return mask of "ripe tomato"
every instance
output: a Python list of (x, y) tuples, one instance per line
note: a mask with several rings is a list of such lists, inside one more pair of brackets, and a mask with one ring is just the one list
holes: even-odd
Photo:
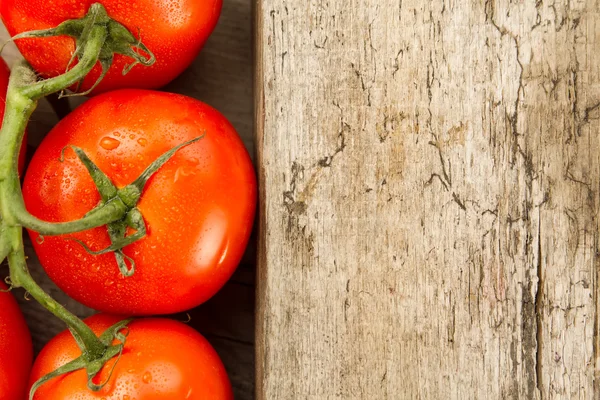
[[(0, 122), (3, 118), (5, 109), (4, 110), (4, 105), (6, 101), (6, 95), (9, 79), (10, 71), (4, 60), (0, 57)], [(21, 150), (19, 156), (18, 167), (19, 173), (22, 173), (25, 164), (26, 150), (26, 143), (27, 141), (25, 136)]]
[[(37, 240), (36, 232), (30, 232), (41, 263), (52, 280), (72, 298), (92, 308), (116, 314), (141, 315), (172, 313), (189, 309), (205, 301), (220, 289), (233, 273), (243, 254), (251, 231), (256, 203), (256, 181), (250, 158), (234, 128), (219, 112), (199, 101), (180, 95), (133, 89), (105, 93), (89, 100), (61, 121), (46, 137), (34, 155), (26, 175), (23, 189), (26, 206), (32, 214), (45, 220), (57, 222), (80, 218), (99, 203), (100, 198), (88, 172), (72, 150), (66, 150), (64, 162), (60, 162), (61, 150), (68, 145), (79, 146), (119, 188), (133, 182), (150, 163), (175, 146), (205, 134), (203, 139), (180, 150), (148, 182), (138, 205), (146, 223), (148, 233), (145, 238), (125, 248), (124, 252), (135, 261), (135, 275), (126, 278), (119, 271), (113, 254), (89, 255), (80, 244), (61, 236)], [(106, 228), (103, 227), (68, 236), (82, 241), (95, 251), (110, 246)]]
[[(103, 0), (102, 3), (107, 10), (109, 16), (121, 23), (137, 37), (139, 33), (143, 42), (156, 56), (156, 63), (150, 67), (137, 66), (125, 76), (121, 75), (123, 68), (131, 63), (131, 58), (116, 54), (113, 65), (104, 79), (93, 93), (127, 87), (152, 88), (161, 87), (179, 75), (194, 59), (215, 27), (219, 17), (223, 0)], [(14, 35), (27, 31), (52, 28), (66, 20), (80, 18), (84, 16), (91, 5), (99, 0), (1, 0), (0, 5), (0, 15), (10, 34)], [(64, 73), (75, 47), (75, 42), (71, 37), (56, 37), (17, 40), (16, 44), (27, 61), (44, 77), (52, 77)], [(101, 67), (97, 65), (84, 81), (81, 91), (88, 89), (100, 75)]]
[(15, 300), (10, 293), (6, 292), (7, 288), (3, 283), (0, 283), (0, 319), (0, 400), (20, 400), (25, 398), (26, 389), (33, 356), (32, 342), (28, 328), (24, 319)]
[[(124, 350), (111, 376), (110, 371), (116, 359), (110, 360), (93, 382), (99, 383), (109, 381), (99, 392), (91, 392), (87, 387), (87, 379), (85, 370), (79, 370), (53, 379), (42, 385), (35, 394), (34, 400), (92, 399), (119, 400), (127, 399), (136, 400), (188, 399), (193, 400), (233, 400), (232, 389), (225, 369), (218, 355), (208, 342), (196, 331), (182, 323), (166, 319), (139, 319), (130, 323)], [(81, 352), (69, 331), (64, 331), (51, 340), (44, 348), (35, 361), (30, 382), (30, 386), (41, 377), (81, 355)], [(87, 319), (86, 323), (99, 335), (122, 318), (100, 314)]]

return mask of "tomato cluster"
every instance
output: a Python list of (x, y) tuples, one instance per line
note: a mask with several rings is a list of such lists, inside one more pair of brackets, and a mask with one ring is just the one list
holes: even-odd
[[(157, 60), (152, 66), (135, 66), (126, 76), (121, 72), (130, 62), (126, 54), (116, 54), (108, 71), (91, 93), (93, 97), (60, 121), (41, 142), (24, 173), (23, 197), (28, 213), (47, 222), (77, 221), (106, 199), (78, 151), (119, 190), (135, 182), (158, 158), (183, 143), (193, 142), (178, 150), (148, 178), (135, 203), (126, 205), (143, 217), (144, 236), (123, 247), (111, 249), (116, 228), (106, 225), (66, 235), (44, 236), (28, 228), (36, 254), (49, 277), (70, 297), (102, 313), (84, 321), (97, 336), (125, 317), (148, 317), (185, 311), (201, 304), (214, 295), (232, 275), (245, 251), (253, 224), (257, 192), (255, 174), (250, 158), (233, 126), (218, 111), (196, 99), (156, 90), (180, 74), (193, 60), (216, 25), (223, 0), (100, 0), (110, 17), (141, 38)], [(220, 358), (204, 338), (187, 325), (165, 318), (135, 318), (124, 329), (126, 339), (118, 357), (111, 358), (93, 379), (100, 389), (91, 392), (84, 368), (48, 380), (35, 391), (34, 399), (228, 399), (233, 399), (231, 386)], [(31, 340), (24, 321), (11, 295), (0, 291), (0, 400), (22, 400), (35, 382), (82, 355), (81, 345), (67, 330), (49, 342), (36, 359), (31, 372)], [(12, 36), (29, 31), (53, 28), (66, 21), (84, 17), (94, 0), (1, 0), (0, 17)], [(58, 77), (72, 66), (76, 40), (63, 36), (25, 38), (15, 41), (24, 57), (42, 78)], [(92, 88), (103, 72), (99, 62), (74, 90), (85, 91)], [(9, 71), (0, 64), (0, 90), (5, 94)], [(127, 237), (139, 231), (124, 218), (122, 236)], [(129, 276), (117, 267), (118, 256), (132, 272)]]

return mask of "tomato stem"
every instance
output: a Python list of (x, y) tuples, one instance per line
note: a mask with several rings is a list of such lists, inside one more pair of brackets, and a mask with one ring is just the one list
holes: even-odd
[(10, 251), (10, 247), (9, 242), (7, 236), (7, 228), (3, 225), (5, 224), (0, 224), (0, 260), (5, 260), (8, 255)]
[[(0, 212), (5, 229), (23, 226), (35, 229), (44, 234), (51, 235), (83, 230), (96, 226), (100, 226), (123, 217), (125, 210), (125, 206), (116, 202), (99, 209), (95, 210), (82, 220), (58, 224), (50, 223), (37, 219), (27, 212), (25, 208), (17, 170), (19, 150), (21, 146), (27, 122), (37, 103), (38, 93), (28, 93), (22, 89), (35, 82), (35, 73), (26, 65), (22, 63), (14, 67), (9, 86), (6, 103), (5, 117), (0, 132)], [(46, 89), (42, 86), (35, 84), (41, 91)], [(78, 79), (70, 73), (71, 79)], [(87, 73), (84, 69), (79, 73)], [(103, 40), (101, 35), (98, 40)]]
[[(131, 276), (135, 273), (135, 261), (122, 252), (123, 248), (145, 237), (147, 232), (145, 223), (141, 212), (137, 209), (137, 205), (145, 186), (151, 177), (180, 149), (202, 139), (204, 135), (178, 145), (160, 156), (148, 166), (134, 182), (122, 188), (118, 189), (81, 149), (75, 146), (71, 147), (90, 174), (102, 199), (102, 205), (112, 202), (126, 207), (126, 214), (123, 219), (109, 223), (107, 227), (111, 245), (105, 249), (94, 251), (84, 243), (77, 240), (89, 254), (98, 255), (113, 252), (119, 269), (125, 278)], [(126, 236), (128, 228), (132, 228), (136, 232)], [(125, 258), (130, 262), (130, 266), (126, 264)]]
[(27, 85), (21, 88), (22, 95), (32, 100), (37, 100), (48, 95), (62, 90), (76, 83), (85, 77), (93, 68), (97, 62), (107, 36), (106, 28), (101, 26), (93, 26), (90, 31), (88, 39), (85, 43), (85, 47), (78, 62), (74, 67), (63, 74), (52, 78), (36, 82), (36, 83)]
[(74, 68), (61, 76), (37, 83), (34, 71), (24, 62), (18, 64), (13, 68), (6, 97), (5, 115), (0, 132), (0, 196), (1, 234), (0, 256), (8, 258), (11, 282), (14, 287), (22, 287), (43, 306), (64, 322), (81, 337), (83, 345), (81, 352), (91, 359), (101, 358), (107, 348), (84, 323), (41, 289), (31, 276), (27, 268), (23, 242), (23, 226), (36, 229), (44, 234), (58, 234), (89, 229), (123, 218), (126, 210), (124, 205), (113, 202), (95, 210), (81, 220), (58, 224), (41, 221), (27, 212), (24, 204), (17, 167), (19, 150), (22, 144), (26, 125), (40, 98), (52, 92), (59, 91), (83, 78), (94, 67), (107, 34), (104, 28), (93, 26), (80, 61)]
[[(76, 40), (76, 48), (67, 67), (67, 72), (60, 76), (39, 83), (44, 86), (43, 90), (33, 85), (30, 89), (34, 94), (48, 92), (42, 96), (61, 91), (59, 98), (63, 96), (62, 91), (66, 88), (77, 82), (81, 83), (91, 68), (98, 62), (102, 69), (100, 76), (92, 86), (86, 92), (73, 95), (87, 95), (97, 86), (107, 73), (113, 62), (115, 54), (121, 54), (133, 59), (132, 64), (126, 66), (122, 72), (124, 76), (136, 65), (151, 66), (156, 60), (154, 54), (122, 24), (109, 17), (104, 6), (99, 3), (93, 3), (83, 18), (68, 20), (63, 22), (55, 28), (24, 32), (13, 37), (13, 41), (26, 38), (41, 38), (55, 36), (70, 36)], [(60, 82), (71, 72), (69, 68), (75, 59), (78, 59), (78, 64), (72, 70), (90, 68), (87, 72), (78, 76), (77, 80), (66, 86)], [(92, 50), (88, 42), (99, 44), (97, 54), (93, 57), (86, 58), (85, 51)], [(99, 33), (104, 36), (101, 42), (96, 40)], [(79, 75), (75, 71), (74, 75)]]
[(88, 14), (80, 20), (68, 21), (59, 29), (24, 34), (19, 37), (42, 37), (54, 34), (72, 34), (76, 36), (77, 46), (74, 56), (78, 62), (63, 74), (54, 78), (38, 81), (35, 73), (27, 63), (21, 61), (13, 67), (7, 93), (4, 118), (0, 132), (0, 261), (8, 258), (12, 287), (22, 287), (45, 308), (67, 324), (80, 346), (87, 365), (100, 366), (110, 358), (112, 346), (96, 336), (86, 324), (47, 294), (35, 281), (30, 274), (27, 266), (23, 242), (23, 226), (44, 235), (59, 235), (91, 229), (124, 219), (130, 208), (118, 196), (102, 203), (79, 220), (61, 223), (52, 223), (38, 219), (26, 211), (18, 173), (18, 156), (22, 143), (26, 126), (38, 100), (45, 96), (61, 91), (83, 80), (99, 61), (104, 70), (110, 66), (107, 61), (112, 59), (114, 53), (131, 53), (133, 48), (139, 48), (152, 56), (147, 59), (136, 53), (134, 60), (147, 66), (155, 60), (150, 52), (121, 25), (108, 17), (103, 6), (97, 3), (90, 7)]
[[(16, 36), (15, 40), (27, 37), (44, 37), (56, 35), (69, 35), (76, 39), (76, 47), (72, 60), (77, 59), (77, 63), (63, 74), (49, 79), (38, 81), (34, 71), (26, 62), (17, 63), (11, 74), (6, 101), (4, 118), (0, 132), (0, 261), (8, 258), (12, 287), (22, 287), (43, 306), (67, 325), (81, 350), (82, 354), (77, 361), (60, 368), (37, 381), (31, 390), (29, 399), (33, 399), (36, 389), (45, 382), (64, 373), (77, 369), (85, 368), (88, 376), (88, 388), (98, 392), (106, 382), (97, 385), (93, 380), (108, 360), (121, 355), (124, 346), (125, 336), (119, 332), (129, 321), (123, 321), (98, 337), (85, 323), (46, 293), (34, 280), (28, 270), (23, 241), (23, 227), (36, 231), (41, 235), (59, 235), (77, 232), (107, 225), (112, 243), (111, 247), (100, 252), (114, 251), (122, 273), (127, 276), (133, 274), (135, 263), (131, 260), (131, 268), (127, 268), (122, 248), (147, 234), (143, 218), (136, 206), (144, 187), (152, 175), (182, 147), (195, 142), (198, 138), (182, 144), (164, 154), (148, 167), (136, 181), (124, 188), (118, 190), (81, 150), (73, 148), (92, 176), (102, 197), (101, 203), (82, 218), (74, 221), (55, 223), (40, 220), (26, 210), (18, 174), (18, 156), (23, 140), (26, 125), (40, 98), (61, 91), (83, 80), (98, 62), (102, 68), (102, 73), (90, 91), (96, 86), (111, 66), (115, 54), (123, 54), (134, 58), (134, 63), (122, 72), (126, 73), (135, 64), (150, 65), (155, 61), (152, 53), (122, 25), (110, 18), (101, 4), (94, 3), (84, 18), (64, 22), (56, 28), (42, 31), (29, 32)], [(135, 228), (136, 233), (126, 237), (127, 227)], [(119, 340), (122, 344), (112, 345), (113, 338)]]
[[(22, 143), (25, 127), (30, 115), (37, 104), (37, 99), (42, 91), (48, 90), (46, 86), (36, 83), (30, 86), (26, 83), (34, 77), (33, 71), (24, 62), (14, 66), (7, 94), (5, 116), (0, 134), (0, 207), (3, 219), (10, 224), (17, 224), (36, 231), (43, 235), (59, 235), (86, 230), (105, 225), (123, 218), (128, 210), (125, 204), (117, 199), (97, 207), (80, 220), (60, 223), (52, 223), (40, 220), (27, 212), (24, 203), (17, 172), (18, 152)], [(68, 86), (79, 79), (80, 75), (70, 73), (78, 67), (54, 79), (59, 79), (63, 85)], [(98, 54), (97, 48), (106, 35), (99, 34), (94, 42), (88, 42), (93, 49), (91, 54)], [(90, 71), (89, 64), (87, 68), (79, 70), (79, 74), (85, 74)], [(57, 90), (61, 90), (56, 82), (49, 85)], [(34, 87), (38, 87), (37, 91), (30, 91)], [(66, 75), (69, 79), (63, 80)]]
[(13, 286), (25, 288), (32, 297), (53, 314), (67, 324), (72, 331), (76, 332), (81, 339), (84, 346), (82, 350), (85, 357), (92, 360), (102, 357), (106, 349), (106, 347), (88, 326), (81, 320), (48, 295), (35, 281), (30, 274), (25, 261), (25, 257), (22, 234), (22, 228), (18, 227), (8, 227), (6, 234), (5, 239), (10, 241), (10, 250), (8, 257), (10, 272), (10, 278)]

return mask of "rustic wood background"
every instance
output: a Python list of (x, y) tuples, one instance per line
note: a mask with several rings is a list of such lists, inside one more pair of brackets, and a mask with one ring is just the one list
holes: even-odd
[[(220, 110), (233, 124), (253, 155), (252, 44), (251, 12), (252, 4), (250, 0), (225, 0), (221, 19), (215, 31), (200, 55), (186, 72), (164, 89), (168, 91), (185, 94), (204, 101)], [(213, 299), (189, 313), (191, 317), (190, 324), (199, 330), (215, 347), (225, 364), (234, 388), (235, 398), (239, 400), (249, 400), (254, 398), (254, 319), (255, 245), (251, 244), (246, 256), (231, 281)], [(15, 294), (20, 301), (32, 332), (36, 351), (40, 350), (44, 343), (66, 327), (34, 302), (25, 300), (23, 291), (16, 289)], [(35, 278), (56, 298), (81, 317), (90, 315), (92, 311), (72, 301), (49, 281), (38, 263), (32, 248), (28, 246), (29, 265)], [(29, 144), (33, 148), (58, 120), (47, 103), (43, 102), (33, 116), (29, 128), (30, 135)], [(15, 46), (8, 46), (2, 56), (11, 64), (19, 56)], [(7, 34), (1, 25), (0, 39), (3, 43), (7, 38)], [(73, 108), (81, 103), (83, 99), (75, 99), (72, 103)], [(181, 320), (187, 320), (187, 315), (176, 315)], [(0, 275), (6, 275), (7, 269), (0, 270)]]
[(598, 313), (598, 259), (600, 72), (600, 3), (596, 0), (368, 0), (258, 0), (256, 51), (257, 150), (261, 191), (257, 325), (257, 399), (600, 399)]

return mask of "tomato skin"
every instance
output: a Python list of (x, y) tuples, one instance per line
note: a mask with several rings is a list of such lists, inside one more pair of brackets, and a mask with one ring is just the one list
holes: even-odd
[(0, 282), (0, 400), (21, 400), (25, 398), (26, 389), (33, 356), (33, 351), (31, 337), (24, 318), (14, 298), (7, 290), (7, 286)]
[[(42, 265), (52, 280), (72, 298), (94, 309), (115, 314), (138, 315), (152, 315), (178, 312), (190, 309), (205, 301), (220, 289), (230, 277), (243, 255), (251, 231), (256, 203), (256, 180), (250, 158), (234, 128), (219, 112), (199, 101), (181, 95), (141, 90), (130, 89), (107, 93), (89, 100), (65, 118), (46, 136), (32, 159), (25, 178), (23, 190), (26, 207), (35, 216), (54, 222), (72, 220), (81, 217), (98, 204), (100, 197), (87, 171), (71, 149), (66, 151), (64, 163), (59, 161), (62, 149), (69, 144), (79, 146), (119, 188), (133, 182), (150, 163), (175, 146), (205, 134), (203, 139), (182, 149), (153, 176), (146, 186), (138, 206), (144, 217), (148, 232), (146, 237), (124, 249), (125, 254), (133, 258), (136, 264), (135, 275), (125, 278), (119, 271), (113, 254), (90, 255), (77, 243), (62, 236), (46, 238), (38, 242), (36, 232), (30, 232), (36, 252)], [(67, 236), (82, 241), (95, 251), (110, 245), (105, 227)]]
[[(124, 350), (109, 380), (109, 373), (114, 364), (115, 359), (109, 361), (96, 379), (96, 383), (108, 381), (105, 387), (96, 393), (87, 389), (87, 379), (85, 370), (76, 371), (49, 381), (40, 387), (34, 396), (34, 400), (59, 400), (70, 399), (89, 400), (94, 399), (117, 400), (129, 399), (142, 400), (167, 400), (178, 399), (201, 400), (233, 400), (231, 385), (224, 367), (217, 353), (199, 333), (181, 322), (156, 318), (135, 320), (130, 323)], [(34, 364), (30, 381), (30, 385), (43, 376), (79, 356), (81, 352), (69, 332), (64, 331), (51, 340), (40, 353)], [(124, 318), (99, 313), (85, 321), (97, 335)]]
[[(122, 70), (133, 61), (130, 57), (115, 55), (114, 63), (107, 75), (94, 92), (97, 93), (126, 87), (147, 88), (159, 88), (172, 80), (188, 67), (201, 49), (216, 25), (222, 8), (222, 0), (102, 0), (109, 16), (121, 23), (137, 37), (139, 31), (143, 42), (156, 56), (156, 63), (149, 67), (137, 66), (124, 77)], [(67, 20), (83, 17), (95, 0), (1, 0), (0, 5), (0, 15), (11, 36), (27, 31), (52, 28)], [(64, 73), (75, 47), (75, 42), (71, 37), (57, 37), (16, 40), (16, 44), (27, 61), (44, 77), (52, 77)], [(101, 67), (97, 65), (85, 80), (81, 90), (86, 90), (99, 78)]]
[[(6, 101), (6, 95), (9, 81), (10, 71), (5, 61), (0, 57), (0, 121), (2, 121), (4, 114), (5, 110), (4, 106)], [(26, 159), (27, 139), (27, 133), (25, 135), (19, 156), (18, 164), (18, 168), (19, 174), (22, 174), (25, 164)]]

